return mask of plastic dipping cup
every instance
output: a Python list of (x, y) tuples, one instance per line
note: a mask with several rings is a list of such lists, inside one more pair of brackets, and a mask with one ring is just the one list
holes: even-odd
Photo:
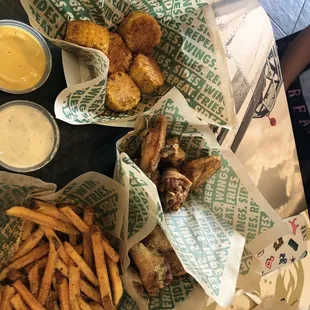
[(51, 114), (43, 107), (35, 103), (28, 101), (19, 100), (9, 102), (0, 106), (0, 165), (9, 170), (17, 172), (28, 172), (37, 170), (43, 167), (51, 161), (57, 152), (59, 146), (60, 138), (59, 130), (55, 120)]
[(51, 53), (47, 44), (43, 37), (33, 28), (21, 22), (12, 20), (0, 20), (0, 39), (1, 45), (0, 56), (0, 60), (2, 64), (0, 67), (0, 90), (14, 94), (21, 94), (28, 93), (40, 87), (47, 79), (51, 71), (52, 63)]

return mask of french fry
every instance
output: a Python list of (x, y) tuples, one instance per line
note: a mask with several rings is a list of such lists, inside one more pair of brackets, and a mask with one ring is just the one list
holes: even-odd
[[(78, 244), (78, 245), (73, 246), (76, 251), (81, 255), (83, 254), (83, 245), (82, 244)], [(86, 262), (85, 258), (84, 259)]]
[(12, 305), (15, 310), (29, 310), (29, 309), (24, 302), (21, 297), (19, 293), (15, 294), (10, 300), (10, 301)]
[(69, 276), (67, 264), (66, 266), (59, 258), (56, 263), (56, 269), (60, 271), (64, 276), (68, 278)]
[(72, 310), (79, 310), (79, 305), (75, 296), (80, 294), (79, 281), (80, 283), (80, 270), (79, 268), (73, 260), (69, 260), (69, 264), (68, 268), (69, 272), (69, 299)]
[(51, 242), (52, 238), (56, 239), (58, 243), (56, 244), (58, 245), (56, 249), (58, 253), (59, 256), (65, 264), (68, 264), (69, 260), (69, 257), (63, 246), (61, 241), (53, 229), (44, 226), (40, 226), (48, 240)]
[(45, 309), (38, 301), (29, 291), (23, 283), (19, 280), (18, 280), (12, 284), (15, 289), (21, 296), (23, 300), (31, 310), (45, 310)]
[(29, 270), (28, 274), (28, 278), (30, 291), (36, 299), (38, 296), (40, 284), (39, 265), (39, 262), (38, 262)]
[(76, 295), (76, 298), (78, 302), (79, 306), (81, 310), (92, 310), (90, 306), (84, 301), (80, 295)]
[(112, 261), (117, 263), (119, 260), (119, 256), (112, 246), (110, 244), (107, 238), (103, 235), (102, 236), (102, 242), (104, 250), (107, 256), (109, 256)]
[(87, 206), (84, 210), (83, 216), (83, 220), (88, 227), (91, 227), (93, 224), (94, 212), (93, 207), (89, 206)]
[(64, 207), (59, 210), (71, 221), (71, 222), (80, 232), (84, 233), (88, 233), (90, 230), (89, 228), (79, 216), (69, 207)]
[(11, 260), (11, 261), (15, 261), (17, 259), (23, 256), (29, 252), (37, 245), (44, 235), (44, 232), (39, 228), (33, 232), (23, 243), (17, 250), (14, 254)]
[(14, 282), (19, 279), (26, 285), (27, 283), (27, 277), (19, 271), (16, 269), (12, 269), (8, 272), (8, 276), (7, 277), (9, 280)]
[(113, 304), (111, 297), (108, 295), (104, 296), (102, 299), (102, 303), (104, 310), (116, 310), (115, 306)]
[(100, 292), (93, 287), (87, 282), (85, 280), (81, 279), (80, 284), (80, 290), (89, 298), (99, 303), (101, 303)]
[[(80, 282), (80, 289), (85, 295), (91, 299), (100, 303), (101, 301), (99, 292), (87, 282), (83, 279), (81, 277)], [(56, 265), (56, 269), (60, 271), (62, 275), (66, 277), (67, 278), (69, 277), (68, 272), (68, 267), (59, 259), (58, 258)]]
[(52, 310), (60, 310), (60, 309), (57, 302), (54, 304), (54, 306)]
[(41, 284), (38, 297), (38, 301), (43, 305), (45, 305), (50, 292), (52, 281), (54, 275), (56, 263), (58, 258), (57, 252), (55, 246), (55, 242), (59, 242), (57, 240), (52, 238), (52, 242), (50, 242), (50, 249), (46, 266), (41, 283)]
[[(53, 290), (57, 291), (57, 284), (56, 280), (55, 273), (54, 274), (52, 281), (52, 284)], [(55, 266), (55, 272), (57, 271)]]
[(70, 222), (66, 216), (62, 213), (59, 210), (56, 206), (50, 203), (43, 201), (35, 199), (32, 200), (32, 205), (35, 211), (51, 216), (59, 220), (70, 223)]
[(49, 250), (49, 246), (48, 244), (44, 244), (42, 245), (37, 247), (24, 256), (18, 259), (9, 265), (4, 269), (1, 271), (0, 276), (0, 281), (4, 280), (7, 276), (9, 271), (12, 269), (19, 269), (29, 264), (30, 264), (36, 260), (48, 254)]
[(24, 240), (28, 238), (32, 232), (35, 226), (35, 223), (34, 223), (30, 221), (25, 220), (23, 225), (22, 236), (21, 234), (21, 239)]
[(47, 262), (48, 256), (45, 256), (40, 259), (39, 259), (36, 261), (24, 267), (25, 272), (28, 273), (29, 273), (30, 269), (34, 267), (33, 266), (37, 263), (38, 263), (38, 269), (42, 269), (45, 268)]
[(69, 223), (63, 222), (56, 219), (52, 217), (32, 210), (24, 207), (19, 206), (16, 206), (12, 207), (6, 211), (6, 215), (20, 218), (31, 221), (37, 224), (45, 226), (64, 233), (71, 235), (79, 234), (78, 230), (72, 225)]
[(57, 283), (57, 287), (60, 304), (60, 309), (63, 310), (70, 310), (69, 293), (69, 287), (67, 278), (60, 273), (61, 272), (57, 270), (55, 274)]
[(106, 258), (110, 280), (112, 288), (113, 296), (113, 302), (116, 308), (123, 294), (123, 287), (121, 279), (119, 273), (119, 271), (117, 263), (113, 262), (107, 255)]
[[(93, 266), (93, 255), (91, 238), (89, 233), (84, 233), (83, 236), (83, 256), (85, 261), (91, 269)], [(88, 227), (92, 227), (93, 223), (94, 212), (92, 207), (86, 207), (84, 211), (83, 219), (85, 223)]]
[(55, 304), (57, 304), (57, 292), (55, 291), (50, 291), (50, 292), (47, 299), (46, 304), (46, 306), (45, 306), (47, 310), (51, 310), (53, 309)]
[(1, 295), (1, 298), (0, 309), (11, 310), (12, 308), (12, 304), (11, 306), (10, 300), (13, 296), (15, 294), (15, 290), (12, 286), (6, 285), (8, 286), (5, 286), (3, 291)]
[(74, 246), (77, 245), (77, 236), (75, 235), (69, 235), (69, 243)]
[(85, 276), (94, 286), (98, 286), (98, 280), (96, 276), (90, 268), (86, 263), (83, 258), (79, 255), (73, 247), (72, 245), (67, 242), (65, 242), (64, 245), (65, 249), (71, 258), (78, 266)]
[(89, 233), (84, 233), (83, 236), (83, 244), (82, 242), (83, 248), (83, 257), (88, 266), (91, 268), (93, 267), (93, 255), (91, 238)]
[(99, 304), (96, 302), (92, 301), (88, 304), (90, 305), (92, 310), (103, 310), (103, 307)]
[(115, 309), (112, 303), (111, 296), (111, 292), (108, 275), (105, 259), (103, 246), (100, 229), (95, 225), (93, 225), (91, 231), (91, 237), (94, 255), (95, 265), (99, 283), (99, 288), (101, 299), (105, 309)]

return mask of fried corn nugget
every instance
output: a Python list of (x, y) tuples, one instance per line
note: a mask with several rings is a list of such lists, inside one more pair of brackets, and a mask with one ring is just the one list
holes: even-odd
[(164, 84), (164, 78), (162, 73), (155, 60), (152, 58), (142, 54), (138, 54), (135, 58), (129, 72), (131, 77), (136, 84), (139, 88), (141, 92), (147, 94), (151, 93), (160, 87)]
[(86, 47), (93, 48), (100, 50), (107, 55), (108, 53), (110, 37), (108, 30), (104, 27), (96, 24), (90, 21), (75, 20), (68, 22), (65, 38), (66, 41), (79, 45)]
[(122, 36), (130, 50), (135, 53), (151, 54), (154, 47), (160, 43), (161, 35), (162, 35), (160, 26), (159, 25), (155, 18), (148, 14), (143, 12), (137, 12), (137, 11), (129, 14), (122, 22), (118, 30), (121, 36)]
[(118, 72), (127, 72), (129, 69), (132, 58), (132, 55), (130, 51), (127, 47), (122, 39), (119, 34), (115, 33), (110, 33), (110, 41), (108, 53), (109, 63), (109, 67), (108, 71), (110, 75), (111, 74)]
[(112, 111), (121, 112), (127, 111), (135, 107), (139, 103), (140, 99), (140, 91), (129, 75), (123, 72), (116, 72), (109, 77), (107, 82), (106, 97), (106, 107)]

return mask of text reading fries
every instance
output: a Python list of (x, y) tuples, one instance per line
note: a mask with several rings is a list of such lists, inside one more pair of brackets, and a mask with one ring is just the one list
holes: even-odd
[(71, 203), (63, 203), (57, 206), (40, 200), (32, 200), (32, 209), (20, 206), (14, 206), (6, 211), (7, 215), (20, 218), (24, 220), (23, 232), (21, 237), (22, 243), (6, 266), (0, 272), (0, 310), (23, 310), (27, 309), (36, 310), (87, 310), (98, 309), (111, 310), (116, 309), (123, 293), (123, 289), (118, 267), (119, 256), (107, 239), (93, 222), (94, 212), (91, 207), (87, 207), (83, 210), (83, 214), (79, 214), (78, 209)]

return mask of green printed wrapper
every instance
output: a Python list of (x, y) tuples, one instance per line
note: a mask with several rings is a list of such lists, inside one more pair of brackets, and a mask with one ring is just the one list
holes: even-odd
[[(74, 202), (78, 207), (93, 206), (94, 210), (94, 222), (104, 231), (108, 232), (115, 244), (120, 250), (120, 255), (122, 255), (124, 238), (121, 234), (125, 210), (128, 203), (128, 197), (123, 187), (115, 181), (103, 175), (93, 172), (88, 172), (73, 180), (61, 190), (56, 192), (56, 184), (45, 183), (41, 180), (26, 176), (4, 172), (0, 172), (0, 271), (10, 259), (21, 243), (21, 234), (23, 221), (17, 218), (9, 217), (5, 214), (6, 210), (13, 206), (20, 205), (27, 205), (31, 198), (37, 198), (54, 203), (67, 202)], [(137, 303), (125, 292), (118, 309), (127, 310), (138, 310)]]
[[(252, 182), (244, 169), (231, 150), (223, 148), (217, 143), (212, 132), (193, 114), (182, 94), (175, 88), (167, 93), (154, 107), (143, 116), (139, 116), (135, 125), (135, 130), (129, 133), (117, 143), (118, 157), (114, 178), (127, 188), (130, 197), (128, 215), (124, 217), (124, 228), (128, 237), (123, 264), (124, 270), (129, 270), (129, 259), (126, 253), (133, 245), (140, 241), (152, 231), (157, 219), (163, 229), (187, 272), (199, 283), (206, 293), (222, 306), (227, 306), (232, 302), (240, 269), (240, 277), (250, 276), (251, 265), (247, 260), (262, 249), (288, 232), (287, 228), (276, 213), (262, 196)], [(155, 186), (135, 164), (131, 159), (139, 148), (146, 132), (148, 123), (152, 124), (158, 114), (166, 115), (168, 122), (167, 137), (178, 137), (188, 159), (193, 159), (208, 155), (213, 155), (221, 157), (222, 167), (207, 183), (192, 192), (180, 210), (176, 212), (171, 211), (163, 212)], [(129, 272), (128, 283), (136, 282)], [(173, 293), (166, 297), (172, 304)], [(127, 291), (130, 293), (135, 289), (127, 287)], [(131, 295), (139, 303), (137, 296)], [(159, 307), (155, 309), (166, 309)]]
[[(85, 77), (81, 76), (82, 83), (71, 86), (62, 91), (57, 98), (55, 104), (55, 113), (58, 118), (71, 124), (97, 124), (115, 126), (132, 126), (137, 115), (150, 109), (153, 104), (174, 86), (180, 90), (190, 105), (201, 119), (209, 123), (230, 127), (236, 123), (234, 104), (228, 72), (225, 53), (219, 37), (218, 29), (211, 5), (218, 0), (167, 0), (163, 1), (155, 0), (151, 1), (147, 0), (58, 0), (20, 0), (28, 15), (31, 25), (56, 45), (79, 56), (79, 61), (89, 69), (91, 78), (85, 81)], [(108, 59), (102, 52), (82, 47), (63, 41), (66, 29), (67, 22), (71, 20), (91, 20), (106, 27), (113, 32), (129, 12), (138, 10), (148, 12), (156, 18), (162, 29), (162, 39), (160, 45), (155, 48), (153, 55), (162, 70), (165, 77), (165, 85), (150, 95), (143, 95), (138, 106), (132, 110), (122, 113), (116, 113), (106, 109), (104, 103), (107, 77)], [(80, 75), (80, 72), (71, 72), (71, 66), (65, 64), (66, 75)]]

